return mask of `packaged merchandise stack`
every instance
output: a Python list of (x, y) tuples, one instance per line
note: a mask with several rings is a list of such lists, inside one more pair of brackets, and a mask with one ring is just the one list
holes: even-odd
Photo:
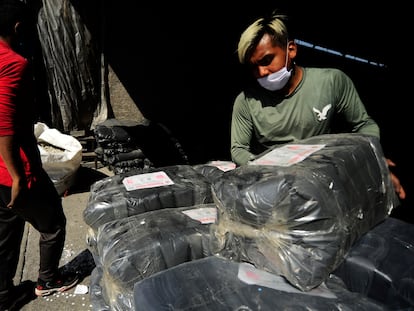
[(212, 255), (209, 249), (210, 233), (209, 226), (216, 221), (216, 208), (212, 198), (211, 181), (216, 179), (223, 173), (219, 168), (205, 164), (193, 166), (179, 165), (147, 169), (145, 173), (140, 170), (133, 170), (105, 178), (94, 183), (91, 188), (88, 204), (82, 216), (89, 227), (87, 239), (88, 247), (92, 254), (96, 265), (91, 278), (91, 301), (95, 310), (133, 310), (133, 287), (135, 282), (161, 270), (167, 269), (180, 263)]
[(96, 267), (94, 273), (94, 289), (91, 293), (91, 300), (94, 305), (104, 306), (106, 310), (134, 310), (133, 288), (135, 283), (156, 273), (184, 263), (212, 255), (209, 249), (210, 231), (209, 227), (216, 219), (216, 206), (212, 203), (195, 206), (176, 208), (168, 208), (144, 213), (113, 221), (100, 226), (96, 237), (97, 247), (95, 259)]
[(360, 238), (352, 247), (345, 257), (341, 265), (332, 273), (342, 279), (346, 286), (350, 291), (360, 293), (384, 304), (391, 310), (414, 310), (414, 225), (399, 219), (389, 217), (376, 226)]
[(91, 187), (87, 206), (83, 213), (85, 222), (92, 228), (96, 229), (101, 225), (109, 221), (164, 208), (173, 207), (181, 207), (207, 203), (212, 203), (211, 184), (208, 179), (191, 166), (187, 165), (176, 165), (158, 168), (149, 168), (144, 172), (131, 170), (129, 172), (118, 175), (109, 176), (94, 183)]
[(213, 195), (219, 211), (213, 238), (214, 251), (227, 258), (253, 263), (257, 267), (283, 276), (294, 286), (304, 291), (314, 288), (321, 284), (339, 264), (356, 240), (380, 222), (387, 218), (397, 203), (390, 176), (378, 139), (371, 136), (344, 134), (315, 136), (297, 143), (276, 148), (260, 156), (249, 165), (230, 171), (213, 184)]
[(90, 193), (87, 205), (83, 213), (83, 218), (85, 222), (89, 227), (89, 233), (87, 239), (92, 254), (95, 254), (96, 236), (97, 231), (100, 226), (110, 221), (165, 208), (184, 207), (209, 203), (213, 202), (211, 190), (211, 184), (207, 178), (191, 166), (187, 165), (177, 165), (158, 168), (148, 168), (145, 173), (140, 170), (131, 170), (125, 173), (109, 176), (96, 182), (91, 186)]
[[(95, 310), (159, 310), (163, 309), (222, 310), (242, 308), (254, 310), (281, 310), (303, 306), (320, 310), (341, 310), (345, 308), (363, 310), (387, 310), (391, 306), (404, 306), (412, 304), (414, 286), (398, 278), (402, 275), (412, 281), (414, 277), (414, 263), (400, 263), (396, 257), (390, 255), (377, 258), (375, 275), (387, 274), (393, 280), (391, 287), (404, 285), (402, 290), (390, 291), (390, 284), (374, 282), (369, 289), (354, 285), (359, 283), (346, 275), (364, 269), (364, 265), (351, 266), (354, 249), (376, 229), (387, 233), (391, 225), (389, 215), (398, 203), (379, 141), (375, 137), (353, 134), (336, 134), (316, 137), (274, 148), (258, 157), (248, 165), (229, 169), (217, 169), (212, 163), (197, 165), (176, 165), (150, 169), (146, 172), (132, 171), (109, 177), (95, 183), (91, 188), (90, 200), (84, 214), (85, 221), (90, 227), (88, 244), (97, 265), (91, 276), (91, 301)], [(399, 241), (404, 240), (407, 247), (404, 255), (412, 256), (413, 236), (407, 231), (394, 241), (383, 236), (391, 248)], [(384, 259), (401, 268), (387, 271)], [(389, 298), (377, 299), (381, 290), (390, 292)]]
[(151, 167), (157, 167), (180, 164), (188, 164), (188, 159), (179, 142), (166, 127), (161, 124), (145, 119), (139, 123), (133, 121), (112, 119), (108, 119), (94, 127), (94, 134), (97, 147), (95, 150), (97, 157), (103, 165), (108, 166), (115, 174), (119, 174), (138, 169), (144, 170)]
[(216, 256), (212, 256), (181, 264), (153, 275), (136, 283), (134, 287), (134, 298), (136, 310), (156, 311), (163, 310), (261, 310), (268, 311), (281, 310), (317, 310), (321, 311), (346, 310), (382, 311), (387, 310), (384, 305), (363, 295), (347, 290), (342, 281), (334, 276), (330, 276), (324, 284), (311, 291), (304, 292), (288, 284), (284, 278), (256, 268), (252, 265), (247, 263), (240, 263)]
[(145, 123), (141, 124), (127, 121), (119, 121), (115, 119), (109, 119), (95, 126), (94, 134), (97, 145), (95, 152), (99, 161), (106, 166), (116, 174), (138, 169), (145, 169), (153, 166), (150, 160), (146, 156), (137, 142), (131, 135), (128, 130), (129, 128), (145, 126)]

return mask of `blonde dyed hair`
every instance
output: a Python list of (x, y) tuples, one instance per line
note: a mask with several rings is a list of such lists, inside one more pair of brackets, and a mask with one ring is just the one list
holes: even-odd
[(237, 49), (239, 61), (242, 64), (246, 64), (248, 60), (259, 42), (265, 33), (271, 35), (272, 42), (274, 46), (278, 45), (282, 47), (286, 47), (288, 40), (288, 32), (286, 24), (287, 16), (283, 14), (279, 14), (275, 12), (273, 12), (270, 18), (263, 17), (258, 19), (248, 26), (241, 35), (238, 45), (238, 49)]

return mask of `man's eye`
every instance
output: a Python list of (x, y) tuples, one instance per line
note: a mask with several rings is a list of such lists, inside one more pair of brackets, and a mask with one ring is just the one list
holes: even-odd
[(261, 59), (257, 64), (259, 66), (266, 66), (270, 65), (273, 60), (274, 56), (275, 55), (267, 55)]

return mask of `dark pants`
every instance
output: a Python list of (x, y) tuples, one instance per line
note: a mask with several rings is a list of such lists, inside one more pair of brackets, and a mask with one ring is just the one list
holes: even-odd
[(53, 183), (45, 171), (30, 189), (27, 195), (24, 206), (9, 209), (5, 206), (10, 201), (11, 187), (0, 186), (0, 300), (8, 293), (8, 289), (12, 286), (18, 263), (21, 243), (24, 230), (25, 221), (31, 224), (40, 234), (39, 242), (40, 256), (39, 278), (45, 281), (52, 280), (58, 269), (60, 260), (63, 250), (66, 232), (66, 220), (63, 209), (62, 200), (57, 192)]

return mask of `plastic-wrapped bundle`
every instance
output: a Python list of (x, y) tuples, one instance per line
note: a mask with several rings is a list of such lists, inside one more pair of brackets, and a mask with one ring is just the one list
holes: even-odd
[(100, 268), (102, 276), (96, 286), (104, 301), (116, 310), (126, 310), (131, 304), (133, 287), (136, 282), (158, 272), (188, 261), (206, 257), (212, 254), (209, 249), (210, 224), (216, 222), (216, 206), (212, 203), (198, 206), (158, 210), (109, 222), (99, 227), (97, 237), (97, 251), (99, 260), (95, 265)]
[[(151, 167), (161, 167), (173, 165), (188, 165), (189, 163), (187, 156), (179, 142), (165, 125), (145, 119), (140, 124), (132, 121), (122, 121), (114, 119), (108, 119), (96, 126), (94, 132), (97, 143), (101, 149), (97, 148), (96, 152), (102, 162), (106, 163), (107, 160), (114, 160), (111, 156), (108, 157), (109, 153), (114, 154), (112, 151), (117, 150), (120, 154), (129, 153), (127, 160), (119, 161), (115, 163), (107, 163), (114, 169), (115, 173), (123, 173), (132, 169), (138, 165), (144, 165), (149, 161)], [(142, 153), (137, 155), (140, 160), (145, 153), (145, 162), (134, 161), (130, 157), (135, 154), (130, 153), (131, 149), (138, 150)], [(133, 166), (128, 169), (128, 165)]]
[(113, 148), (115, 143), (119, 146), (123, 146), (127, 147), (135, 143), (133, 137), (128, 133), (127, 128), (131, 126), (138, 126), (138, 124), (128, 124), (112, 119), (111, 120), (107, 120), (101, 124), (97, 124), (94, 130), (94, 135), (98, 145), (105, 148)]
[(106, 165), (117, 174), (139, 169), (143, 170), (149, 167), (153, 167), (153, 163), (148, 159), (142, 150), (136, 138), (131, 135), (130, 130), (132, 128), (148, 126), (149, 121), (145, 120), (140, 124), (130, 121), (122, 121), (114, 119), (109, 119), (95, 126), (94, 135), (98, 146), (95, 150), (96, 155), (101, 162)]
[(351, 249), (342, 263), (333, 273), (342, 279), (350, 291), (361, 293), (373, 299), (380, 301), (394, 310), (414, 310), (414, 225), (395, 218), (390, 217), (373, 228), (360, 238)]
[[(92, 184), (90, 188), (90, 194), (87, 206), (83, 213), (84, 222), (88, 225), (96, 232), (99, 226), (109, 221), (126, 217), (154, 210), (172, 207), (182, 207), (208, 203), (212, 203), (211, 183), (201, 174), (188, 165), (177, 165), (161, 168), (150, 168), (144, 173), (140, 171), (131, 171), (121, 174), (107, 177)], [(172, 182), (171, 184), (128, 190), (124, 183), (124, 179), (138, 177), (146, 179), (148, 174), (157, 172), (165, 173)], [(148, 181), (153, 181), (151, 176)]]
[(382, 304), (359, 294), (348, 291), (339, 278), (333, 276), (327, 279), (326, 284), (322, 284), (317, 288), (308, 292), (302, 292), (288, 283), (281, 277), (255, 268), (251, 265), (246, 263), (239, 263), (214, 256), (204, 258), (184, 263), (170, 269), (162, 271), (136, 283), (133, 290), (135, 310), (155, 311), (162, 310), (220, 311), (235, 310), (261, 310), (265, 311), (290, 310), (317, 310), (321, 311), (344, 310), (387, 310)]
[(215, 181), (215, 180), (220, 178), (223, 174), (225, 172), (216, 167), (208, 164), (197, 164), (199, 165), (194, 165), (193, 168), (208, 179), (211, 182)]
[(306, 291), (322, 283), (326, 278), (341, 262), (344, 255), (355, 241), (359, 237), (388, 216), (397, 202), (387, 165), (378, 138), (354, 134), (336, 134), (319, 136), (286, 145), (283, 149), (274, 148), (271, 153), (267, 153), (258, 158), (255, 163), (262, 163), (281, 151), (280, 160), (284, 165), (247, 165), (228, 172), (213, 184), (213, 193), (219, 212), (218, 220), (212, 240), (214, 251), (225, 257), (252, 263), (257, 267), (285, 276), (294, 286)]
[(234, 169), (236, 166), (236, 164), (230, 161), (211, 161), (204, 164), (198, 164), (193, 166), (193, 167), (196, 171), (201, 173), (203, 175), (211, 182), (212, 182), (220, 178), (226, 171)]
[[(106, 289), (102, 285), (102, 279), (103, 273), (102, 266), (96, 265), (94, 269), (92, 270), (90, 278), (90, 302), (92, 306), (94, 311), (113, 311), (116, 309), (112, 309), (109, 304), (105, 299), (106, 295)], [(124, 310), (133, 310), (135, 309), (133, 305), (131, 305)]]
[(146, 158), (143, 152), (139, 149), (131, 149), (130, 151), (119, 153), (112, 152), (112, 153), (102, 149), (103, 148), (97, 148), (94, 152), (101, 154), (101, 158), (107, 163), (110, 165), (115, 165), (115, 164), (133, 160), (137, 159), (141, 159), (143, 162)]

